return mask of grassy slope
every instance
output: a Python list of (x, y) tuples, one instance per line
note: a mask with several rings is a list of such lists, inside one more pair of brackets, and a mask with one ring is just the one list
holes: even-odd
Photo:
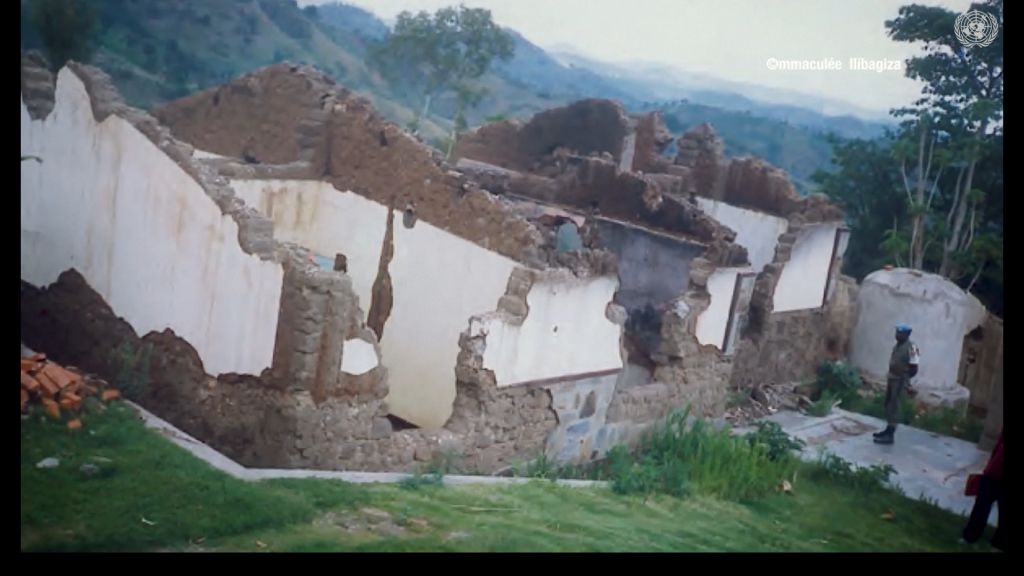
[[(264, 551), (943, 551), (992, 550), (986, 543), (970, 549), (955, 543), (964, 519), (942, 510), (888, 492), (867, 497), (843, 487), (797, 479), (793, 496), (775, 495), (745, 506), (698, 495), (682, 499), (654, 496), (648, 500), (614, 495), (611, 491), (562, 488), (540, 481), (527, 486), (444, 488), (431, 485), (415, 490), (393, 486), (369, 486), (319, 480), (288, 480), (248, 483), (225, 476), (144, 427), (124, 404), (112, 403), (106, 412), (83, 416), (84, 428), (73, 432), (37, 411), (21, 422), (21, 551), (177, 550)], [(387, 536), (367, 530), (349, 532), (337, 525), (337, 519), (348, 515), (366, 517), (365, 508), (387, 511), (391, 526), (403, 527), (404, 534)], [(34, 465), (47, 456), (60, 458), (60, 467), (42, 470)], [(101, 470), (89, 477), (78, 469), (89, 462)], [(890, 510), (896, 514), (891, 522), (880, 517)]]

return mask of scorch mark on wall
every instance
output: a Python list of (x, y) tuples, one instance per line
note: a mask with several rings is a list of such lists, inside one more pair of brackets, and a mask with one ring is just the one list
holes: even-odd
[(389, 271), (389, 267), (394, 255), (394, 210), (389, 208), (387, 215), (385, 236), (383, 241), (378, 273), (372, 289), (371, 305), (368, 315), (367, 324), (376, 334), (379, 341), (383, 339), (383, 328), (391, 313), (393, 306), (393, 292), (392, 281)]

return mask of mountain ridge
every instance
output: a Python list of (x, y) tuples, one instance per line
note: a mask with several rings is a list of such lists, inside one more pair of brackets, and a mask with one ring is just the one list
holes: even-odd
[[(202, 4), (185, 0), (104, 0), (98, 4), (100, 21), (99, 49), (93, 61), (108, 72), (129, 103), (144, 109), (216, 85), (271, 64), (285, 60), (318, 67), (346, 86), (370, 98), (381, 112), (396, 124), (407, 125), (422, 102), (418, 93), (400, 94), (364, 64), (365, 48), (389, 29), (385, 22), (365, 9), (339, 2), (301, 8), (292, 0), (205, 0)], [(831, 150), (823, 134), (833, 129), (845, 136), (877, 135), (882, 128), (839, 117), (824, 119), (812, 110), (763, 104), (741, 95), (690, 89), (686, 98), (669, 85), (664, 99), (647, 83), (620, 70), (601, 70), (603, 64), (565, 65), (555, 55), (533, 43), (517, 31), (508, 29), (516, 44), (516, 57), (510, 62), (498, 62), (480, 82), (490, 94), (468, 117), (471, 126), (499, 117), (527, 118), (534, 113), (589, 97), (617, 99), (630, 111), (661, 109), (676, 136), (697, 123), (711, 120), (733, 154), (753, 153), (790, 172), (798, 186), (806, 193), (808, 176), (816, 168), (830, 168)], [(435, 99), (430, 117), (420, 122), (420, 133), (442, 148), (451, 128), (456, 103), (450, 96)], [(22, 48), (39, 48), (39, 39), (27, 18), (25, 7), (34, 0), (22, 0)]]

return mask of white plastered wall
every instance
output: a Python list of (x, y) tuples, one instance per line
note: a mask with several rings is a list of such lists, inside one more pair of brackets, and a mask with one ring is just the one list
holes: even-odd
[(737, 275), (742, 272), (752, 271), (752, 268), (725, 268), (716, 270), (707, 280), (707, 289), (710, 295), (710, 302), (708, 307), (698, 316), (696, 326), (696, 336), (701, 345), (715, 345), (719, 350), (723, 350), (728, 324), (730, 310), (734, 296)]
[(273, 355), (283, 276), (282, 266), (243, 252), (238, 242), (238, 226), (231, 217), (224, 215), (200, 185), (127, 121), (112, 115), (97, 125), (84, 84), (73, 72), (64, 68), (57, 77), (56, 104), (47, 119), (34, 121), (21, 101), (21, 153), (42, 157), (43, 163), (21, 162), (21, 279), (44, 288), (57, 280), (59, 274), (73, 267), (140, 336), (169, 328), (195, 348), (209, 374), (230, 373), (257, 374), (270, 366)]
[[(295, 243), (312, 250), (333, 264), (336, 252), (346, 254), (348, 272), (364, 313), (368, 311), (371, 301), (372, 286), (377, 275), (386, 225), (387, 207), (350, 192), (339, 191), (327, 182), (307, 180), (232, 180), (230, 184), (237, 196), (274, 222), (275, 235), (278, 240)], [(396, 227), (401, 226), (401, 216), (396, 218)]]
[(787, 231), (789, 223), (786, 219), (761, 212), (738, 207), (708, 198), (698, 197), (697, 202), (702, 211), (737, 233), (735, 242), (747, 249), (750, 266), (739, 268), (725, 268), (717, 270), (709, 277), (707, 287), (710, 297), (709, 307), (697, 318), (696, 333), (698, 341), (703, 345), (713, 345), (722, 351), (728, 327), (729, 315), (734, 295), (737, 275), (742, 272), (761, 272), (765, 266), (773, 261), (779, 236)]
[(698, 196), (697, 201), (702, 211), (706, 213), (720, 223), (736, 232), (737, 236), (735, 242), (747, 249), (752, 271), (760, 273), (767, 264), (773, 262), (779, 236), (788, 230), (788, 221), (780, 217), (752, 210), (737, 207), (718, 201)]
[[(402, 211), (395, 211), (393, 236), (394, 256), (388, 268), (393, 287), (393, 307), (380, 340), (382, 363), (387, 367), (390, 393), (387, 399), (391, 414), (425, 428), (441, 428), (451, 415), (455, 392), (455, 365), (459, 350), (458, 341), (470, 317), (493, 311), (504, 292), (516, 262), (419, 220), (411, 230), (403, 225)], [(365, 312), (369, 309), (386, 229), (387, 207), (353, 193), (336, 190), (331, 184), (313, 181), (235, 181), (230, 182), (238, 195), (274, 220), (277, 238), (296, 242), (325, 257), (340, 253), (347, 255), (348, 270)]]
[(623, 363), (620, 353), (621, 327), (607, 319), (605, 312), (619, 286), (616, 278), (597, 277), (581, 280), (541, 280), (534, 283), (527, 297), (528, 314), (521, 325), (510, 324), (497, 313), (471, 320), (471, 336), (485, 335), (483, 367), (494, 372), (498, 388), (556, 378), (576, 379), (623, 369)]
[(839, 225), (829, 223), (802, 228), (793, 247), (789, 261), (785, 263), (773, 295), (773, 312), (783, 312), (819, 308), (823, 306), (827, 281), (835, 245), (836, 235)]

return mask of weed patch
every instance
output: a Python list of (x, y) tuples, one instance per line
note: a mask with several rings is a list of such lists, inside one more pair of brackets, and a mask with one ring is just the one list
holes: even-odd
[(817, 463), (810, 468), (812, 478), (822, 480), (860, 492), (870, 493), (885, 490), (901, 491), (896, 485), (890, 483), (890, 477), (898, 472), (889, 464), (866, 466), (856, 466), (833, 453), (823, 452)]
[(789, 477), (796, 467), (796, 459), (788, 452), (793, 445), (779, 437), (780, 430), (765, 426), (750, 437), (738, 437), (725, 430), (718, 431), (701, 419), (691, 419), (688, 408), (683, 411), (671, 413), (662, 424), (644, 435), (635, 453), (631, 453), (623, 447), (617, 447), (609, 452), (606, 466), (614, 492), (621, 494), (637, 494), (646, 495), (657, 493), (679, 496), (693, 493), (734, 501), (743, 501), (761, 497), (776, 490), (781, 480)]
[(767, 448), (769, 460), (780, 461), (793, 457), (793, 452), (802, 450), (807, 444), (802, 440), (791, 436), (784, 431), (781, 425), (776, 422), (766, 421), (759, 421), (755, 424), (756, 430), (745, 435), (748, 442), (752, 447), (759, 444)]

